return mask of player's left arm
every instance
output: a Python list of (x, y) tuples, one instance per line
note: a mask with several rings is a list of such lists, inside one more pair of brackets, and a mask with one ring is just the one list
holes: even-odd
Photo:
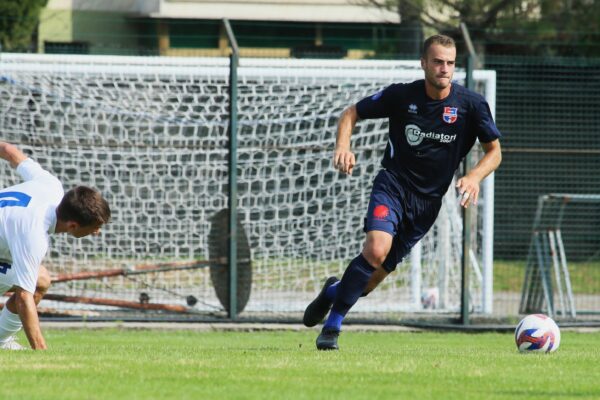
[(37, 350), (43, 350), (48, 349), (40, 327), (38, 313), (33, 294), (19, 287), (17, 287), (15, 291), (15, 304), (25, 332), (32, 349)]
[(481, 181), (499, 167), (502, 159), (500, 141), (496, 139), (490, 142), (481, 144), (485, 154), (479, 161), (476, 166), (472, 169), (463, 177), (458, 180), (456, 186), (461, 196), (461, 206), (468, 208), (469, 204), (477, 204), (480, 188)]

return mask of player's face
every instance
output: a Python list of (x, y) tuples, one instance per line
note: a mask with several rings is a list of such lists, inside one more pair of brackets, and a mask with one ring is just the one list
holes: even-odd
[(427, 51), (426, 58), (421, 58), (421, 65), (425, 73), (425, 79), (430, 85), (439, 90), (444, 90), (450, 85), (453, 75), (455, 67), (456, 49), (455, 47), (446, 47), (439, 44), (432, 44)]
[(70, 234), (75, 237), (77, 238), (81, 238), (90, 235), (99, 235), (101, 228), (102, 224), (97, 225), (85, 226), (80, 226), (78, 225), (72, 229), (70, 230)]

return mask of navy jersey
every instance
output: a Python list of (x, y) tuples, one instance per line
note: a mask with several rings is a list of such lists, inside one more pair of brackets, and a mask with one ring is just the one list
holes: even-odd
[(361, 119), (389, 118), (389, 138), (382, 165), (407, 184), (414, 192), (431, 197), (441, 197), (445, 194), (460, 163), (478, 138), (480, 142), (487, 143), (493, 141), (501, 136), (494, 122), (487, 102), (482, 96), (455, 83), (452, 84), (450, 93), (445, 99), (437, 100), (429, 98), (426, 93), (424, 79), (407, 84), (394, 84), (371, 96), (363, 99), (356, 104), (358, 115)]

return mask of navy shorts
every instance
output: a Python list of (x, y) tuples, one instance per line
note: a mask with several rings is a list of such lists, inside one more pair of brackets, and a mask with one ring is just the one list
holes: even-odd
[(442, 199), (425, 197), (412, 192), (392, 173), (384, 169), (379, 172), (374, 181), (367, 214), (364, 223), (364, 233), (371, 231), (383, 231), (389, 233), (393, 236), (392, 246), (383, 264), (386, 271), (391, 272), (395, 270), (397, 265), (409, 253), (411, 248), (427, 233), (434, 223), (441, 207)]

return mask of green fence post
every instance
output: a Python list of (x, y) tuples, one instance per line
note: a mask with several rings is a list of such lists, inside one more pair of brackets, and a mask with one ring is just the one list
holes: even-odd
[[(460, 322), (464, 325), (470, 325), (470, 320), (469, 276), (470, 268), (471, 236), (472, 211), (470, 207), (463, 210), (463, 252), (461, 266), (461, 311)], [(465, 86), (471, 90), (475, 89), (473, 73), (476, 57), (474, 47), (471, 41), (468, 29), (464, 23), (460, 23), (460, 27), (468, 50), (468, 55), (466, 61), (466, 71)], [(469, 152), (465, 157), (463, 161), (463, 168), (462, 175), (465, 176), (470, 169), (471, 157)]]
[(229, 304), (228, 317), (234, 321), (237, 317), (237, 206), (237, 88), (237, 70), (239, 58), (239, 52), (237, 42), (227, 18), (222, 20), (225, 28), (232, 51), (230, 58), (229, 91), (229, 125), (228, 134), (229, 144), (228, 175), (228, 207), (229, 211), (228, 240), (229, 298)]

